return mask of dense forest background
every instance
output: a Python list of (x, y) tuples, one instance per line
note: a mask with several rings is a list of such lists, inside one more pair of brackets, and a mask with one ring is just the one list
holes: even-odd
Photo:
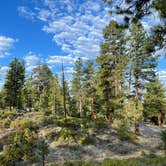
[[(165, 121), (166, 103), (166, 92), (164, 84), (160, 82), (157, 70), (158, 60), (161, 55), (156, 54), (157, 50), (165, 49), (165, 18), (166, 14), (165, 2), (161, 0), (150, 1), (146, 0), (132, 1), (125, 1), (125, 6), (114, 6), (114, 2), (109, 1), (108, 3), (115, 8), (109, 13), (124, 14), (124, 23), (120, 24), (113, 20), (107, 25), (103, 31), (104, 42), (100, 46), (100, 54), (93, 62), (92, 60), (84, 61), (79, 57), (74, 64), (74, 71), (71, 78), (71, 83), (66, 78), (63, 61), (61, 67), (62, 67), (61, 74), (52, 73), (51, 69), (45, 64), (40, 63), (34, 68), (32, 73), (27, 76), (24, 61), (19, 61), (16, 57), (9, 65), (9, 69), (7, 73), (5, 83), (0, 93), (0, 97), (1, 117), (6, 116), (4, 112), (11, 112), (18, 114), (22, 117), (28, 112), (41, 112), (44, 117), (62, 118), (66, 124), (72, 116), (77, 119), (82, 119), (88, 122), (93, 121), (98, 122), (102, 122), (107, 125), (111, 125), (116, 122), (120, 128), (128, 130), (133, 125), (136, 136), (140, 134), (139, 126), (142, 121), (150, 121), (161, 127)], [(153, 28), (150, 34), (145, 31), (140, 19), (145, 15), (151, 14), (151, 8), (155, 8), (160, 14), (161, 20), (163, 20), (162, 24)], [(23, 140), (27, 135), (32, 146), (36, 136), (30, 134), (30, 130), (26, 129), (16, 136), (15, 140), (19, 139)], [(48, 154), (48, 146), (44, 140), (40, 140), (37, 146), (40, 150), (43, 161), (45, 160), (45, 155)], [(15, 157), (16, 161), (20, 161), (21, 151)], [(15, 160), (8, 155), (10, 161), (2, 160), (11, 164), (11, 161)], [(10, 146), (3, 154), (8, 154), (12, 147)], [(28, 157), (28, 153), (32, 153), (28, 146), (27, 159), (33, 159)], [(13, 118), (6, 117), (10, 122)], [(17, 149), (15, 143), (13, 149)]]

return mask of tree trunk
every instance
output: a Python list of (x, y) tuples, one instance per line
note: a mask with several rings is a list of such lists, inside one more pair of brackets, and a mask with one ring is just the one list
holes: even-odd
[(80, 118), (82, 115), (82, 101), (80, 99), (79, 106)]
[(45, 166), (45, 156), (43, 154), (42, 159), (42, 166)]
[(136, 121), (135, 124), (135, 134), (139, 135), (138, 134), (140, 133), (139, 126), (139, 122)]
[(96, 118), (96, 113), (93, 107), (94, 99), (92, 98), (94, 97), (90, 98), (90, 109), (91, 115), (92, 115), (95, 120)]
[(119, 81), (120, 80), (115, 80), (116, 87), (115, 88), (115, 96), (119, 95), (118, 94)]
[(163, 115), (161, 111), (159, 111), (158, 116), (158, 126), (161, 127), (162, 127), (163, 117)]
[(112, 123), (111, 122), (111, 117), (109, 113), (107, 113), (105, 117), (107, 125), (108, 124)]

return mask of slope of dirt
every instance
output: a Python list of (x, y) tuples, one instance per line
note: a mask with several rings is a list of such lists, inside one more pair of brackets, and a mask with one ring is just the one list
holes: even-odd
[[(77, 133), (83, 135), (88, 133), (88, 134), (92, 141), (86, 144), (81, 144), (77, 142), (67, 143), (64, 141), (59, 139), (58, 134), (63, 128), (63, 126), (59, 126), (55, 121), (54, 123), (47, 125), (42, 126), (38, 128), (38, 135), (44, 137), (48, 143), (50, 152), (46, 159), (46, 165), (50, 165), (52, 163), (63, 163), (67, 161), (85, 160), (88, 161), (101, 161), (107, 158), (116, 159), (126, 159), (151, 154), (159, 156), (163, 156), (164, 152), (161, 140), (160, 139), (160, 132), (165, 129), (165, 127), (161, 128), (145, 124), (140, 124), (140, 128), (141, 134), (133, 140), (125, 140), (120, 138), (117, 133), (117, 129), (112, 127), (107, 127), (97, 128), (91, 131), (91, 130), (78, 128), (73, 130)], [(39, 114), (28, 113), (23, 116), (35, 122), (42, 116)], [(10, 128), (6, 129), (0, 131), (0, 139), (1, 139), (9, 134), (15, 130)], [(133, 129), (131, 126), (131, 132)]]

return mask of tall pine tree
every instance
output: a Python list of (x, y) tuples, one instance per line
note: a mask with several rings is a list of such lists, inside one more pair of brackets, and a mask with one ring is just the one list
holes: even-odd
[(11, 109), (12, 107), (18, 109), (22, 109), (23, 107), (23, 103), (22, 98), (24, 85), (25, 77), (25, 69), (24, 62), (20, 62), (17, 58), (13, 58), (15, 59), (10, 63), (9, 67), (9, 71), (7, 73), (5, 85), (4, 85), (6, 93), (6, 103), (10, 108)]
[(127, 59), (124, 53), (125, 38), (124, 31), (123, 27), (119, 25), (116, 21), (111, 21), (109, 25), (104, 29), (103, 33), (105, 41), (105, 43), (101, 45), (101, 54), (98, 58), (97, 56), (97, 61), (99, 65), (99, 70), (97, 75), (98, 83), (99, 87), (98, 88), (99, 93), (100, 93), (103, 110), (105, 113), (106, 121), (111, 122), (113, 121), (114, 111), (123, 107), (123, 102), (124, 100), (122, 92), (124, 81), (124, 73), (127, 61)]

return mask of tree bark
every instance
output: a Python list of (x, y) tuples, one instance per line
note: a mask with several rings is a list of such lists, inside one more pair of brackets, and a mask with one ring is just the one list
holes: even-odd
[(140, 133), (139, 126), (139, 122), (136, 121), (135, 124), (135, 134), (139, 135), (138, 134)]
[(162, 127), (163, 117), (163, 115), (161, 111), (159, 111), (158, 116), (158, 126), (161, 127)]

